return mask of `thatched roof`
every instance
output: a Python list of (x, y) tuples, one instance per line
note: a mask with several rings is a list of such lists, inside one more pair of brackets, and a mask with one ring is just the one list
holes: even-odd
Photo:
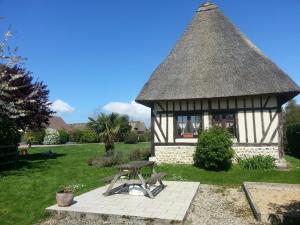
[(145, 84), (136, 101), (145, 104), (150, 101), (161, 100), (196, 99), (255, 95), (275, 93), (280, 94), (287, 93), (293, 96), (299, 93), (300, 89), (282, 70), (269, 59), (235, 26), (222, 13), (215, 4), (209, 3), (204, 3), (198, 10), (192, 21), (183, 35), (167, 58), (154, 72), (147, 83)]

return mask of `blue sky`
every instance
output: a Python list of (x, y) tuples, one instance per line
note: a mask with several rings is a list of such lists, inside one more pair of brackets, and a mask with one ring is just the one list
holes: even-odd
[[(10, 24), (15, 34), (9, 45), (19, 47), (19, 54), (27, 58), (26, 68), (32, 72), (34, 77), (44, 81), (50, 89), (50, 100), (57, 103), (58, 108), (68, 112), (60, 113), (68, 123), (87, 121), (87, 117), (101, 111), (118, 109), (129, 114), (134, 118), (145, 118), (148, 114), (147, 110), (131, 102), (138, 94), (142, 87), (158, 64), (166, 57), (194, 15), (196, 10), (204, 1), (200, 0), (126, 0), (77, 1), (65, 0), (0, 0), (0, 16), (5, 17), (0, 23), (0, 30), (3, 34)], [(215, 0), (226, 16), (244, 32), (260, 49), (285, 71), (300, 85), (300, 0), (295, 0), (284, 1), (280, 0), (253, 0), (249, 1), (233, 0), (227, 1)]]

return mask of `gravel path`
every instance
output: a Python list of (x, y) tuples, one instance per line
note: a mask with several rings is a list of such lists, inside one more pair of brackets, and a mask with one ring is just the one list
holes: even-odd
[[(229, 188), (221, 186), (209, 185), (201, 184), (198, 193), (197, 193), (189, 211), (184, 225), (258, 225), (263, 224), (257, 222), (254, 217), (251, 210), (248, 202), (242, 189), (240, 188)], [(57, 219), (53, 218), (48, 218), (47, 220), (40, 223), (39, 225), (84, 225), (109, 224), (104, 222), (104, 223), (92, 221), (70, 219), (68, 218)]]

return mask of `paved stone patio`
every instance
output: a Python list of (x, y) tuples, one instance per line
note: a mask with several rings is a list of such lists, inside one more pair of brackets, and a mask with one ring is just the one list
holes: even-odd
[(46, 211), (56, 214), (61, 214), (76, 218), (83, 218), (97, 220), (104, 220), (110, 222), (124, 220), (125, 217), (128, 221), (132, 220), (147, 221), (157, 222), (157, 224), (173, 223), (174, 224), (182, 224), (186, 216), (192, 202), (199, 187), (200, 183), (196, 182), (187, 182), (165, 181), (164, 182), (167, 187), (163, 190), (153, 199), (143, 196), (136, 196), (121, 194), (112, 195), (107, 197), (102, 195), (108, 186), (98, 188), (74, 198), (75, 203), (69, 207), (59, 207), (55, 205), (47, 208)]

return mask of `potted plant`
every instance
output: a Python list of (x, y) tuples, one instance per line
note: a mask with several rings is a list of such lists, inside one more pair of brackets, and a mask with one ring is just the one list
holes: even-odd
[(60, 191), (59, 190), (56, 194), (56, 197), (57, 205), (61, 207), (63, 207), (70, 206), (73, 202), (74, 197), (74, 193), (76, 189), (77, 186), (73, 185), (68, 185), (64, 186), (61, 186)]

